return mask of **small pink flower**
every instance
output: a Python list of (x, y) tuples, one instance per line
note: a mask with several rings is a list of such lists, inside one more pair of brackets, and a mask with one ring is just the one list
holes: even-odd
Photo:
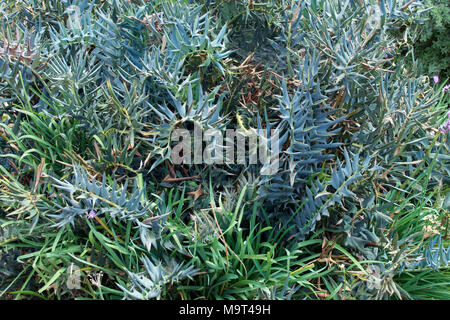
[(433, 76), (433, 80), (436, 85), (439, 81), (439, 77), (437, 76)]
[(449, 91), (450, 87), (450, 83), (449, 85), (444, 86), (442, 90), (442, 92), (446, 92)]
[(92, 219), (96, 217), (96, 212), (95, 214), (94, 210), (90, 210), (89, 215), (88, 213), (88, 218)]
[(441, 125), (441, 129), (440, 127), (442, 133), (446, 133), (450, 132), (450, 126), (446, 125), (448, 126), (443, 125), (442, 127)]
[(446, 120), (444, 123), (440, 128), (442, 133), (446, 133), (450, 132), (450, 110), (447, 114), (449, 118), (447, 119)]

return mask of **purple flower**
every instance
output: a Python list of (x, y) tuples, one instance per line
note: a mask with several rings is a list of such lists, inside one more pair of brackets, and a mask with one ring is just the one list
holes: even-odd
[(446, 92), (449, 91), (450, 87), (450, 83), (449, 85), (444, 86), (442, 90), (442, 92)]
[(96, 212), (95, 214), (94, 210), (90, 210), (89, 215), (88, 213), (88, 218), (92, 219), (96, 217)]
[(443, 123), (445, 124), (440, 127), (442, 128), (440, 128), (442, 133), (446, 133), (450, 132), (450, 121), (449, 121), (445, 123)]
[(433, 76), (433, 80), (436, 85), (439, 81), (439, 77), (437, 76)]
[(448, 118), (440, 128), (442, 133), (446, 133), (450, 132), (450, 111), (448, 111), (447, 114)]

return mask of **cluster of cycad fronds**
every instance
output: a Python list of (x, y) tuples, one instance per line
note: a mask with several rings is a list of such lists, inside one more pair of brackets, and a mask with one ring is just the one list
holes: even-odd
[[(406, 276), (427, 269), (448, 278), (449, 251), (447, 247), (450, 165), (448, 136), (438, 130), (446, 112), (443, 98), (426, 77), (404, 67), (396, 56), (397, 41), (389, 31), (408, 32), (404, 21), (419, 20), (424, 9), (420, 1), (388, 0), (278, 0), (254, 1), (34, 0), (16, 1), (0, 0), (0, 271), (6, 275), (0, 284), (0, 296), (10, 294), (19, 298), (31, 293), (38, 297), (113, 299), (124, 298), (326, 299), (419, 298)], [(177, 128), (192, 129), (194, 122), (205, 129), (238, 129), (244, 132), (279, 130), (279, 169), (272, 175), (263, 175), (269, 164), (173, 164), (171, 133)], [(64, 285), (74, 264), (81, 268), (81, 286), (74, 290)], [(448, 281), (437, 285), (448, 291)]]

